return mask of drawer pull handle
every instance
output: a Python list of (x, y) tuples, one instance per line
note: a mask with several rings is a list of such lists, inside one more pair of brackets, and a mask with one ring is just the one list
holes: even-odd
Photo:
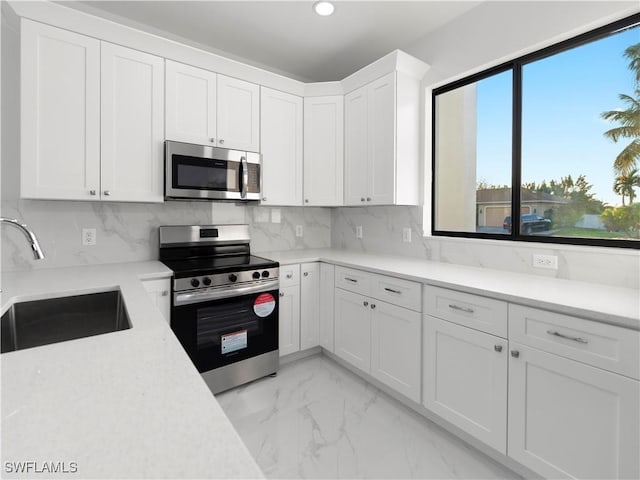
[(345, 280), (353, 283), (356, 283), (359, 282), (355, 279), (353, 279), (348, 277), (344, 277)]
[(520, 354), (521, 353), (517, 350), (511, 350), (511, 356), (515, 358), (518, 358)]
[(399, 294), (399, 295), (403, 293), (402, 292), (398, 290), (393, 289), (386, 287), (385, 286), (384, 290), (392, 293)]
[(462, 312), (473, 314), (474, 312), (474, 310), (470, 308), (464, 307), (459, 306), (454, 304), (449, 304), (448, 307), (455, 310), (464, 311)]
[(549, 330), (547, 330), (547, 334), (555, 336), (574, 341), (580, 343), (584, 344), (588, 344), (588, 340), (585, 339), (580, 337), (574, 337), (563, 334), (557, 331)]
[(503, 346), (501, 345), (494, 345), (494, 350), (499, 353), (502, 352), (503, 348)]

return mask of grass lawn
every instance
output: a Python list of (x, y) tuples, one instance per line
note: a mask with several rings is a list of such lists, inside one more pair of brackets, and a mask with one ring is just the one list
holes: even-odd
[(594, 238), (623, 239), (627, 239), (631, 240), (636, 239), (640, 240), (640, 238), (631, 236), (625, 233), (619, 232), (609, 232), (604, 230), (580, 228), (578, 227), (565, 227), (553, 231), (552, 236), (571, 237)]

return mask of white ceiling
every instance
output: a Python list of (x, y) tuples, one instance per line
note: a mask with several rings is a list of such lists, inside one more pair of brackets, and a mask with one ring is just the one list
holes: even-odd
[(321, 17), (312, 12), (313, 1), (131, 1), (64, 1), (60, 3), (154, 33), (169, 33), (165, 36), (223, 54), (242, 61), (304, 81), (323, 81), (340, 80), (362, 67), (396, 49), (406, 48), (420, 38), (478, 5), (481, 1), (336, 1), (336, 11), (331, 17)]

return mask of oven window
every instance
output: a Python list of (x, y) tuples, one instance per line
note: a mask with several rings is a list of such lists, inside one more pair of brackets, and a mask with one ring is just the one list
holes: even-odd
[(238, 166), (236, 162), (230, 162), (223, 160), (207, 160), (194, 157), (178, 155), (172, 155), (173, 169), (173, 188), (205, 190), (228, 191), (239, 192)]
[(229, 304), (203, 308), (197, 310), (197, 344), (198, 350), (205, 348), (214, 347), (222, 353), (228, 353), (246, 348), (246, 344), (242, 348), (244, 338), (262, 334), (262, 324), (248, 305)]

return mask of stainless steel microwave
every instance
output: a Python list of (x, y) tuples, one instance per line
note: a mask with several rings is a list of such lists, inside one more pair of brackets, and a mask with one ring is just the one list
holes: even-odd
[(165, 198), (169, 199), (247, 201), (252, 200), (260, 200), (261, 178), (261, 156), (257, 153), (233, 150), (209, 146), (170, 141), (165, 141)]

